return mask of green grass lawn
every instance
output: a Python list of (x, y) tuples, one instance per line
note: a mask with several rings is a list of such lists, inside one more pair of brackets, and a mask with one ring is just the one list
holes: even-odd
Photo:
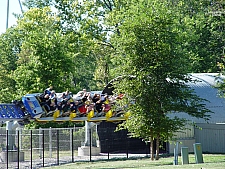
[[(40, 156), (44, 155), (43, 154), (41, 149), (40, 153), (38, 150), (33, 150), (32, 157), (33, 160), (38, 159), (40, 159)], [(30, 150), (26, 150), (26, 149), (21, 152), (24, 152), (24, 155), (25, 161), (29, 161), (31, 158), (31, 154)], [(61, 157), (66, 156), (71, 156), (71, 151), (64, 151), (60, 150), (60, 155)], [(50, 156), (50, 151), (48, 150), (49, 151), (45, 151), (44, 156), (45, 154), (45, 158), (49, 158)], [(54, 157), (56, 157), (57, 152), (56, 150), (52, 150), (51, 152), (51, 156)], [(74, 150), (74, 156), (77, 156), (78, 155), (78, 151), (76, 150)]]
[[(102, 161), (84, 162), (72, 163), (64, 165), (56, 166), (52, 166), (49, 168), (60, 169), (136, 169), (141, 168), (146, 169), (150, 168), (167, 169), (189, 169), (187, 168), (196, 169), (225, 169), (225, 154), (204, 154), (203, 157), (204, 163), (199, 164), (195, 164), (195, 158), (193, 154), (189, 154), (189, 164), (183, 165), (181, 163), (181, 157), (179, 157), (179, 164), (177, 165), (173, 165), (174, 157), (164, 157), (166, 158), (161, 157), (158, 161), (152, 161), (148, 158), (132, 159), (114, 159)], [(48, 168), (50, 167), (46, 167), (44, 168)]]

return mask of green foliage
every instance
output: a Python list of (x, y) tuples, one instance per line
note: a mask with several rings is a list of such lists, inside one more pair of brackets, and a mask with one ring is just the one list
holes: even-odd
[(183, 1), (176, 4), (179, 8), (181, 16), (181, 22), (189, 21), (186, 23), (188, 27), (191, 32), (189, 32), (189, 41), (186, 42), (187, 46), (186, 47), (189, 52), (191, 65), (189, 68), (191, 72), (219, 72), (221, 68), (217, 66), (218, 62), (223, 63), (225, 37), (224, 32), (224, 27), (225, 25), (224, 20), (225, 15), (224, 11), (225, 9), (225, 5), (224, 1), (209, 1), (203, 0), (197, 1), (191, 0), (193, 1)]
[(18, 59), (17, 55), (20, 50), (19, 46), (21, 37), (15, 32), (13, 28), (9, 28), (6, 33), (2, 34), (0, 37), (0, 63), (1, 61), (0, 69), (0, 94), (1, 92), (0, 98), (0, 102), (6, 102), (4, 103), (11, 102), (13, 97), (15, 97), (15, 91), (16, 93), (15, 84), (15, 80), (10, 76), (12, 72), (16, 69), (17, 65), (17, 63), (16, 63)]
[[(17, 31), (24, 35), (24, 38), (21, 47), (21, 52), (18, 54), (19, 58), (17, 62), (18, 66), (17, 68), (13, 73), (12, 77), (15, 79), (17, 88), (21, 90), (20, 96), (26, 93), (31, 93), (43, 91), (47, 86), (52, 85), (59, 91), (63, 91), (67, 88), (70, 88), (70, 79), (67, 78), (70, 74), (70, 70), (73, 69), (72, 58), (71, 54), (69, 52), (69, 43), (67, 43), (67, 39), (69, 38), (60, 31), (59, 25), (57, 17), (50, 15), (51, 11), (47, 8), (40, 9), (34, 8), (23, 15), (25, 16), (18, 21)], [(26, 33), (29, 31), (29, 34)]]
[[(74, 71), (72, 75), (73, 82), (77, 88), (85, 88), (89, 90), (102, 90), (103, 86), (105, 86), (109, 80), (110, 76), (109, 74), (110, 66), (110, 61), (109, 57), (112, 55), (111, 50), (112, 47), (108, 41), (108, 33), (110, 30), (104, 23), (104, 19), (107, 13), (111, 11), (113, 7), (113, 2), (107, 1), (109, 2), (98, 0), (94, 3), (93, 1), (77, 1), (79, 0), (72, 1), (58, 0), (52, 1), (44, 0), (40, 1), (34, 0), (25, 0), (25, 4), (30, 10), (34, 7), (42, 8), (46, 6), (54, 7), (57, 11), (57, 16), (60, 18), (61, 28), (64, 32), (71, 32), (75, 33), (79, 37), (75, 42), (79, 44), (74, 48), (79, 48), (79, 53), (73, 61), (74, 67)], [(73, 41), (73, 38), (70, 40)]]
[[(210, 115), (206, 114), (210, 112), (203, 103), (204, 100), (195, 95), (191, 89), (183, 83), (191, 80), (188, 74), (189, 61), (189, 57), (184, 49), (184, 45), (187, 39), (186, 36), (187, 32), (183, 30), (178, 18), (179, 13), (171, 11), (174, 8), (169, 8), (165, 2), (155, 0), (147, 2), (145, 1), (130, 1), (129, 6), (125, 6), (122, 16), (114, 21), (122, 24), (119, 27), (120, 32), (119, 36), (115, 34), (113, 38), (113, 44), (117, 49), (118, 55), (117, 60), (120, 60), (121, 65), (118, 71), (126, 77), (117, 84), (118, 92), (124, 92), (128, 98), (125, 102), (128, 103), (130, 98), (135, 98), (135, 103), (128, 108), (131, 113), (131, 117), (124, 123), (120, 125), (121, 129), (127, 128), (134, 137), (140, 137), (149, 140), (150, 137), (154, 139), (160, 134), (160, 139), (166, 140), (171, 138), (175, 132), (184, 127), (186, 119), (176, 116), (173, 118), (169, 115), (173, 112), (185, 112), (194, 117), (207, 119)], [(134, 75), (135, 78), (130, 79), (128, 75)]]
[[(185, 120), (177, 117), (171, 120), (168, 116), (171, 112), (185, 112), (198, 118), (208, 118), (207, 111), (202, 103), (202, 99), (197, 97), (184, 83), (190, 81), (189, 72), (213, 72), (224, 71), (224, 13), (220, 13), (220, 17), (212, 14), (216, 11), (224, 11), (224, 4), (222, 0), (217, 2), (201, 0), (197, 1), (192, 0), (188, 1), (134, 0), (123, 1), (113, 0), (105, 1), (101, 0), (91, 1), (67, 0), (25, 0), (24, 3), (29, 10), (25, 12), (23, 17), (18, 18), (18, 25), (9, 29), (0, 36), (0, 84), (0, 102), (9, 102), (14, 99), (20, 99), (25, 93), (41, 92), (51, 84), (58, 93), (67, 89), (75, 93), (84, 87), (90, 90), (100, 90), (111, 79), (119, 75), (134, 75), (135, 79), (126, 78), (118, 84), (118, 92), (126, 93), (127, 99), (123, 100), (126, 104), (130, 102), (130, 98), (135, 99), (135, 104), (128, 107), (133, 114), (123, 127), (128, 128), (135, 136), (144, 138), (155, 137), (160, 133), (162, 138), (166, 140), (171, 137), (173, 132), (184, 126)], [(41, 125), (34, 122), (29, 125), (35, 128)], [(51, 122), (45, 127), (54, 126)], [(49, 9), (54, 9), (55, 13)]]
[(39, 123), (35, 121), (31, 121), (29, 124), (25, 125), (26, 130), (27, 129), (31, 129), (46, 128), (63, 128), (74, 127), (74, 126), (78, 127), (82, 127), (84, 126), (84, 122), (79, 123), (75, 123), (67, 121), (65, 122), (59, 123), (52, 121), (51, 121), (44, 123)]

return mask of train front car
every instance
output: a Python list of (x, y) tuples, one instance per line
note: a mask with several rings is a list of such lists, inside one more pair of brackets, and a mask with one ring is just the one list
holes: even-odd
[(22, 97), (22, 101), (24, 105), (24, 106), (27, 111), (31, 116), (31, 117), (35, 119), (39, 118), (44, 114), (46, 113), (43, 108), (42, 108), (38, 99), (36, 98), (38, 98), (40, 94), (36, 93), (38, 94), (28, 94)]

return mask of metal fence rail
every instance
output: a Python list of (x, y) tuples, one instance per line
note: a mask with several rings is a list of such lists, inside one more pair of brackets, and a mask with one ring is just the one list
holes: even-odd
[[(106, 160), (113, 158), (127, 158), (137, 156), (137, 154), (131, 154), (129, 149), (133, 147), (132, 143), (132, 139), (124, 138), (114, 138), (106, 137), (99, 140), (96, 126), (91, 128), (89, 140), (91, 146), (88, 146), (89, 155), (80, 156), (77, 150), (85, 144), (85, 127), (64, 128), (60, 128), (36, 129), (31, 130), (19, 129), (15, 131), (9, 131), (4, 128), (0, 128), (0, 143), (1, 147), (0, 156), (0, 169), (17, 168), (17, 169), (22, 168), (26, 169), (30, 168), (35, 169), (43, 167), (47, 167), (55, 165), (59, 165), (67, 163), (71, 163), (79, 161)], [(97, 155), (92, 155), (92, 147), (97, 147), (100, 149), (100, 153)], [(13, 142), (13, 148), (11, 149), (7, 146), (10, 141)], [(148, 155), (148, 146), (146, 146), (146, 154), (139, 154), (139, 156), (144, 156)], [(115, 147), (122, 150), (119, 152), (115, 151)], [(100, 131), (104, 133), (110, 132), (106, 128), (105, 131)], [(139, 145), (136, 145), (137, 150)]]

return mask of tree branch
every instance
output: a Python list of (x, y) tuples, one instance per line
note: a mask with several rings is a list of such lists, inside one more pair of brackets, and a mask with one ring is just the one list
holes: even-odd
[(106, 0), (103, 0), (105, 4), (111, 12), (112, 10), (112, 6), (109, 0), (107, 0), (108, 2), (107, 4)]

